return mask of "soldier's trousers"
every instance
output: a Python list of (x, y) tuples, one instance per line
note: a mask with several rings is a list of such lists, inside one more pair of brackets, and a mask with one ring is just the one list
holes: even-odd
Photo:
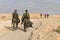
[(27, 28), (25, 24), (24, 26), (24, 30), (26, 33), (26, 28)]
[(18, 23), (13, 23), (13, 27), (15, 27), (15, 24), (17, 28), (18, 27)]

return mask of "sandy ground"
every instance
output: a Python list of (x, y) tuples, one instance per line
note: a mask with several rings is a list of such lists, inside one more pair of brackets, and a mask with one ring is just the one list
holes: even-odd
[[(19, 28), (17, 30), (13, 31), (11, 30), (13, 29), (11, 24), (11, 20), (0, 20), (0, 33), (1, 31), (0, 36), (0, 40), (28, 40), (30, 36), (33, 29), (37, 28), (37, 24), (38, 26), (40, 22), (39, 22), (35, 21), (38, 19), (31, 19), (31, 20), (34, 24), (33, 23), (33, 28), (28, 28), (26, 33), (25, 31), (24, 33), (23, 29), (23, 25), (19, 24)], [(39, 21), (39, 19), (37, 20)], [(36, 27), (35, 28), (35, 26), (36, 26)]]
[[(33, 30), (32, 35), (30, 38), (30, 40), (60, 40), (60, 19), (59, 19), (55, 17), (56, 18), (50, 18), (46, 19), (48, 18), (40, 19), (41, 21), (40, 20), (40, 25), (37, 29)], [(57, 32), (57, 30), (58, 30), (58, 31)]]
[[(11, 20), (11, 15), (9, 14), (5, 15), (7, 14), (2, 15), (4, 14), (0, 14), (1, 15), (0, 18), (0, 40), (60, 40), (60, 15), (50, 15), (49, 18), (44, 18), (44, 16), (40, 17), (40, 16), (37, 15), (39, 14), (35, 15), (37, 14), (33, 15), (31, 14), (31, 17), (33, 16), (33, 20), (32, 17), (31, 20), (33, 23), (33, 28), (28, 28), (26, 33), (25, 31), (24, 33), (23, 29), (23, 25), (19, 24), (19, 27), (16, 29), (18, 30), (12, 31), (13, 30), (11, 22), (10, 18)], [(57, 30), (58, 30), (58, 31), (57, 32)]]

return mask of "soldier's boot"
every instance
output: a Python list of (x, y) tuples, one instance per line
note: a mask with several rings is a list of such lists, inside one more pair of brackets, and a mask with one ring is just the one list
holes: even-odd
[(15, 26), (14, 28), (15, 24), (13, 24), (13, 30), (11, 31), (15, 31)]
[(13, 29), (15, 25), (13, 22)]
[(16, 30), (17, 30), (18, 27), (18, 23), (16, 23), (15, 31)]
[(18, 23), (16, 23), (16, 28), (18, 28)]
[(24, 32), (26, 32), (26, 27), (24, 25)]

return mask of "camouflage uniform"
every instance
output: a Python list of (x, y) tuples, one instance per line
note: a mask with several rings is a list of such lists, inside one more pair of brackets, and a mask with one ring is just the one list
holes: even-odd
[(28, 21), (30, 21), (30, 15), (28, 13), (24, 13), (22, 17), (22, 25), (24, 22), (24, 31), (26, 31), (26, 28), (28, 27), (27, 23), (28, 25)]
[[(12, 15), (12, 21), (13, 27), (14, 27), (16, 23), (16, 27), (18, 27), (18, 23), (20, 22), (18, 15), (18, 13), (14, 12)], [(15, 9), (15, 11), (16, 11), (16, 10)]]
[(25, 23), (24, 24), (24, 30), (25, 32), (27, 27), (32, 27), (32, 23), (33, 24), (30, 20), (30, 16), (27, 9), (26, 11), (25, 9), (25, 12), (22, 17), (22, 23), (21, 24)]
[(46, 18), (46, 14), (44, 14), (45, 19)]
[(49, 16), (49, 14), (47, 14), (47, 19)]
[(42, 14), (40, 14), (40, 17), (42, 17)]

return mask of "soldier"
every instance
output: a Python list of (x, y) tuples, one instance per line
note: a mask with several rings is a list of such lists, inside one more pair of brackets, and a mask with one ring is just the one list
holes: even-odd
[(49, 16), (49, 14), (47, 14), (47, 19)]
[[(29, 25), (30, 23), (30, 16), (27, 9), (26, 11), (25, 9), (25, 12), (22, 17), (22, 23), (21, 24), (25, 23), (24, 24), (24, 30), (26, 33), (26, 28), (29, 26), (33, 26), (31, 25), (33, 24)], [(32, 23), (32, 22), (31, 21), (31, 23)]]
[(42, 14), (40, 14), (40, 17), (42, 17)]
[(18, 26), (18, 22), (19, 24), (20, 20), (18, 16), (17, 10), (15, 9), (13, 14), (12, 15), (12, 20), (13, 28), (14, 28), (16, 24), (16, 29)]
[(40, 14), (40, 17), (42, 17), (42, 14)]
[(46, 14), (44, 14), (45, 19), (46, 18)]

